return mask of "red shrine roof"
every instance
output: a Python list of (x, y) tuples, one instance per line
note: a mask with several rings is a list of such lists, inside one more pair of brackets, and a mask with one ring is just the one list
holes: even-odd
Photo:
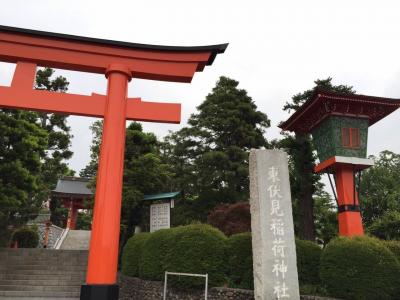
[(353, 94), (341, 94), (327, 91), (317, 90), (312, 99), (306, 102), (287, 120), (278, 126), (285, 131), (290, 131), (308, 133), (322, 121), (327, 117), (331, 115), (360, 118), (365, 118), (369, 120), (369, 127), (400, 107), (400, 99), (395, 99)]
[(83, 198), (89, 198), (94, 194), (88, 186), (90, 179), (86, 178), (74, 177), (66, 176), (58, 180), (57, 184), (56, 189), (52, 191), (52, 195), (58, 197), (65, 197), (78, 198), (76, 199)]

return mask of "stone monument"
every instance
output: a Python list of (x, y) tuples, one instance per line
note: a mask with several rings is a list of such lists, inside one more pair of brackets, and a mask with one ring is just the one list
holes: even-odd
[(254, 280), (254, 294), (255, 300), (287, 299), (300, 300), (296, 259), (296, 252), (294, 234), (287, 154), (279, 150), (250, 150), (250, 199)]

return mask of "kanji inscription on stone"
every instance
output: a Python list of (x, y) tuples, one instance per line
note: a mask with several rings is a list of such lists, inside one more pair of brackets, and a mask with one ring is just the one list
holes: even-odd
[(299, 294), (296, 254), (293, 225), (292, 209), (287, 156), (285, 152), (278, 150), (251, 150), (250, 157), (250, 198), (252, 235), (254, 282), (254, 295), (256, 300), (276, 300), (291, 299), (296, 300), (300, 299)]

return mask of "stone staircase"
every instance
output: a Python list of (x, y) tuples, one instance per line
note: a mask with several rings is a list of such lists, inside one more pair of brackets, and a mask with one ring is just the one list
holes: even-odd
[(84, 283), (87, 264), (88, 251), (80, 250), (60, 250), (38, 249), (16, 249), (4, 248), (0, 250), (0, 299), (5, 300), (32, 300), (45, 299), (72, 300), (79, 299), (81, 285)]
[(65, 238), (60, 247), (60, 249), (67, 250), (88, 250), (90, 241), (91, 231), (85, 230), (69, 230)]

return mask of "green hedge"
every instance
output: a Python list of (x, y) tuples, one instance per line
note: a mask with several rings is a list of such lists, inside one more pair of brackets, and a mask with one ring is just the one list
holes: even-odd
[(144, 279), (157, 280), (163, 280), (164, 276), (165, 268), (165, 257), (170, 250), (174, 243), (175, 231), (172, 229), (163, 229), (155, 232), (151, 234), (145, 243), (140, 261), (140, 277)]
[(296, 239), (296, 248), (297, 264), (299, 281), (300, 285), (317, 285), (320, 283), (319, 274), (319, 266), (322, 250), (316, 243), (309, 241), (304, 240)]
[(122, 264), (121, 270), (124, 275), (136, 277), (140, 276), (140, 272), (139, 265), (142, 258), (143, 245), (145, 244), (146, 240), (150, 238), (150, 233), (140, 233), (135, 235), (129, 239), (124, 248), (121, 262)]
[(39, 242), (39, 235), (37, 231), (37, 228), (27, 227), (22, 227), (20, 228), (15, 230), (12, 235), (12, 240), (13, 242), (17, 241), (18, 243), (18, 247), (21, 248), (35, 248), (38, 246)]
[[(202, 224), (191, 225), (176, 227), (171, 229), (161, 230), (151, 233), (136, 235), (130, 239), (124, 249), (122, 260), (122, 271), (125, 275), (138, 277), (150, 280), (163, 280), (164, 271), (190, 273), (209, 274), (209, 286), (221, 286), (226, 283), (225, 267), (226, 263), (226, 236), (218, 230), (208, 225)], [(175, 277), (175, 276), (168, 280), (171, 285), (187, 288), (191, 287), (204, 286), (204, 278)]]
[(331, 296), (344, 299), (365, 299), (372, 300), (397, 299), (400, 292), (400, 265), (395, 256), (380, 240), (365, 236), (350, 238), (342, 237), (332, 240), (324, 250), (321, 257), (320, 274), (322, 282), (326, 287)]
[[(209, 274), (209, 286), (221, 286), (226, 282), (225, 269), (225, 257), (226, 237), (223, 233), (209, 225), (203, 224), (193, 224), (195, 225), (182, 226), (174, 228), (174, 242), (170, 247), (165, 257), (164, 266), (165, 270), (173, 272), (179, 272), (205, 274)], [(204, 279), (183, 277), (171, 278), (172, 285), (183, 287), (204, 287)]]
[(394, 240), (392, 241), (383, 241), (384, 245), (395, 255), (399, 263), (400, 263), (400, 241)]
[(227, 260), (227, 275), (229, 279), (231, 287), (246, 289), (253, 289), (253, 269), (252, 252), (252, 248), (251, 233), (239, 233), (231, 236), (227, 241), (227, 254), (226, 252)]

